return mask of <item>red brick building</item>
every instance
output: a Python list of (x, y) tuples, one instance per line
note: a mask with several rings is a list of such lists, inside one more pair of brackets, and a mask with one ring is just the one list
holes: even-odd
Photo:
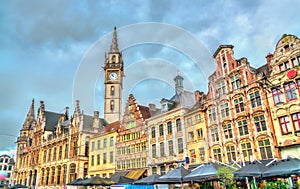
[(247, 161), (255, 159), (266, 159), (278, 157), (278, 151), (274, 146), (276, 143), (272, 121), (270, 115), (270, 111), (266, 94), (265, 81), (265, 77), (270, 73), (267, 64), (257, 69), (252, 67), (246, 58), (235, 59), (232, 45), (221, 45), (214, 54), (215, 61), (217, 65), (216, 71), (209, 77), (207, 100), (207, 127), (208, 141), (210, 157), (213, 160), (228, 163), (235, 161)]
[(150, 111), (148, 107), (139, 105), (135, 102), (137, 101), (131, 93), (128, 98), (124, 112), (123, 121), (119, 132), (117, 137), (116, 148), (117, 151), (116, 156), (116, 172), (123, 172), (122, 174), (129, 178), (138, 179), (146, 175), (147, 163), (148, 155), (147, 140), (147, 136), (146, 127), (144, 123), (145, 119), (150, 118)]

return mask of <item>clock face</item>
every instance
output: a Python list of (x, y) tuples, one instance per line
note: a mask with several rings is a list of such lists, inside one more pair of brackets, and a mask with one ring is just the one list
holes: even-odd
[(109, 79), (111, 80), (115, 80), (119, 77), (118, 76), (116, 72), (111, 72), (109, 75)]

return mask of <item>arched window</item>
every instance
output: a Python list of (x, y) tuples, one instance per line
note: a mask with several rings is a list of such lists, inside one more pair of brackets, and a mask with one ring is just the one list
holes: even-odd
[(236, 153), (235, 146), (232, 144), (228, 145), (226, 147), (227, 156), (229, 164), (230, 163), (234, 161), (236, 161)]
[(41, 177), (41, 186), (44, 186), (44, 182), (45, 178), (44, 179), (45, 175), (45, 170), (46, 169), (42, 168), (41, 175), (42, 179)]
[(110, 92), (111, 96), (114, 96), (115, 94), (115, 87), (113, 86), (111, 86), (111, 88)]
[(243, 156), (244, 159), (242, 160), (247, 161), (251, 161), (251, 157), (253, 153), (252, 149), (252, 145), (251, 145), (250, 141), (242, 141), (241, 144), (240, 144)]
[(50, 168), (47, 168), (46, 178), (46, 182), (45, 185), (48, 186), (49, 182), (49, 180)]
[(57, 185), (60, 185), (61, 181), (60, 177), (61, 179), (61, 166), (58, 166), (57, 169)]
[(178, 144), (178, 153), (183, 153), (183, 139), (182, 138), (178, 138), (177, 140)]
[(181, 122), (181, 121), (179, 117), (176, 121), (176, 125), (177, 131), (182, 131)]
[(51, 185), (54, 185), (55, 169), (55, 167), (52, 167), (51, 176)]
[(220, 162), (222, 162), (222, 157), (221, 148), (217, 147), (216, 147), (214, 148), (213, 149), (213, 153), (214, 159)]
[(76, 163), (75, 165), (74, 163), (70, 165), (70, 181), (72, 181), (76, 179)]
[(238, 96), (238, 97), (234, 99), (234, 104), (236, 112), (237, 113), (243, 112), (245, 110), (244, 105), (244, 100), (242, 96)]
[(262, 139), (258, 141), (261, 155), (262, 160), (263, 159), (268, 159), (273, 158), (271, 146), (269, 139), (265, 138), (263, 139)]
[(64, 169), (63, 178), (63, 184), (65, 185), (67, 182), (67, 165), (64, 165)]
[(115, 107), (114, 102), (114, 100), (111, 100), (110, 103), (110, 110), (113, 111)]

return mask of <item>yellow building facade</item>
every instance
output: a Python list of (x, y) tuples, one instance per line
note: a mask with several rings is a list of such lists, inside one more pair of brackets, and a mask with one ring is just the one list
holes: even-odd
[(42, 189), (51, 188), (63, 188), (70, 182), (78, 178), (83, 178), (87, 176), (88, 170), (88, 154), (89, 138), (98, 133), (99, 129), (103, 127), (103, 120), (99, 119), (99, 113), (95, 112), (94, 116), (84, 115), (81, 111), (79, 105), (79, 101), (76, 101), (76, 105), (74, 113), (70, 118), (67, 107), (64, 114), (52, 112), (45, 110), (45, 106), (43, 101), (41, 101), (36, 119), (34, 115), (34, 101), (33, 101), (26, 118), (24, 125), (20, 131), (20, 135), (17, 140), (17, 146), (16, 162), (13, 177), (13, 184), (22, 184), (32, 188), (37, 187)]
[(269, 53), (266, 58), (269, 66), (272, 71), (268, 79), (268, 85), (270, 89), (268, 95), (269, 102), (277, 141), (277, 146), (281, 153), (281, 159), (291, 155), (300, 158), (300, 68), (300, 41), (298, 37), (293, 35), (285, 35), (276, 43), (274, 54)]
[(118, 134), (118, 130), (120, 127), (120, 122), (117, 121), (112, 123), (105, 126), (99, 134), (95, 136), (90, 138), (90, 140), (89, 145), (90, 143), (89, 152), (89, 166), (88, 173), (89, 177), (98, 176), (105, 178), (110, 178), (115, 172), (115, 153), (116, 155), (115, 148), (116, 138)]
[(186, 139), (185, 123), (184, 116), (188, 111), (195, 103), (194, 97), (194, 93), (184, 90), (183, 85), (183, 77), (178, 75), (174, 78), (175, 84), (175, 95), (170, 99), (163, 98), (160, 103), (162, 108), (157, 111), (151, 117), (146, 120), (147, 129), (148, 133), (148, 150), (149, 156), (148, 163), (149, 167), (148, 171), (148, 175), (155, 174), (160, 174), (162, 175), (166, 173), (170, 170), (182, 165), (186, 165), (187, 152)]
[(189, 159), (189, 166), (196, 165), (202, 163), (208, 162), (209, 155), (208, 150), (207, 135), (206, 137), (207, 130), (205, 116), (206, 107), (205, 104), (205, 94), (198, 91), (195, 92), (195, 97), (196, 103), (184, 116), (185, 122), (186, 142), (187, 148), (187, 152)]

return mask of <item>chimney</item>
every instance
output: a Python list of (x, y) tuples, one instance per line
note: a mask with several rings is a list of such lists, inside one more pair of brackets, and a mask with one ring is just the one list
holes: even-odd
[(266, 55), (267, 66), (268, 64), (268, 69), (270, 72), (271, 68), (271, 59), (272, 59), (274, 55), (269, 52), (267, 56)]
[(99, 122), (100, 124), (99, 115), (99, 111), (94, 111), (93, 126), (94, 132), (99, 132)]
[(201, 97), (200, 95), (200, 91), (198, 90), (196, 90), (194, 94), (195, 94), (195, 100), (196, 102), (200, 101)]

